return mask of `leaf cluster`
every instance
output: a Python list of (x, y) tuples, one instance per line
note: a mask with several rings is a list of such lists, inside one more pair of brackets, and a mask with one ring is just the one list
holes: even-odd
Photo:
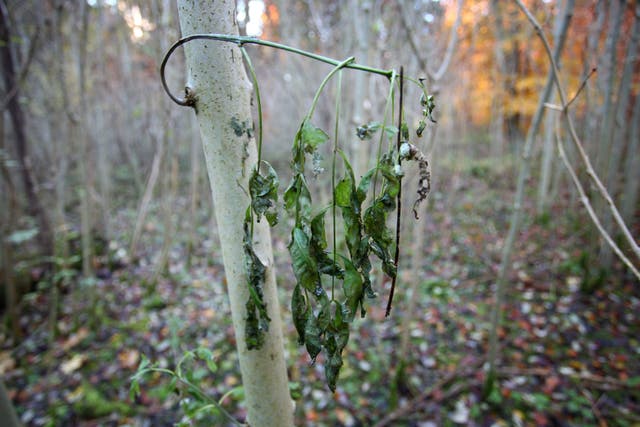
[[(292, 152), (292, 168), (295, 174), (284, 195), (285, 207), (295, 215), (295, 224), (292, 230), (289, 248), (296, 281), (291, 302), (294, 324), (298, 333), (300, 344), (305, 346), (313, 362), (324, 349), (326, 357), (325, 376), (329, 389), (335, 390), (337, 378), (343, 364), (342, 353), (349, 339), (350, 325), (359, 309), (361, 316), (365, 315), (364, 297), (376, 297), (370, 278), (372, 267), (370, 256), (375, 254), (382, 262), (382, 269), (389, 276), (394, 277), (397, 270), (390, 254), (393, 244), (392, 231), (386, 226), (387, 214), (395, 208), (395, 198), (399, 190), (400, 178), (395, 172), (391, 154), (383, 156), (379, 164), (357, 182), (352, 168), (346, 156), (341, 151), (346, 173), (333, 189), (335, 206), (341, 211), (348, 255), (329, 254), (325, 228), (325, 216), (331, 205), (312, 215), (313, 205), (305, 174), (306, 155), (313, 156), (319, 146), (328, 140), (327, 134), (305, 119), (295, 137)], [(373, 176), (378, 172), (382, 174), (384, 182), (382, 192), (366, 208), (362, 205), (366, 200)], [(342, 281), (342, 299), (337, 299), (333, 288), (336, 281)], [(323, 285), (323, 276), (331, 280), (331, 294), (327, 293)]]

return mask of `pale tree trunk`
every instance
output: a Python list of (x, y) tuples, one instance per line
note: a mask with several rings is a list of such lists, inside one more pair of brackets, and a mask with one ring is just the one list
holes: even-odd
[(157, 148), (152, 162), (150, 174), (146, 184), (144, 193), (141, 199), (135, 223), (129, 251), (129, 256), (134, 260), (137, 256), (137, 248), (142, 231), (142, 228), (148, 212), (149, 207), (159, 175), (164, 153), (164, 145), (161, 139), (157, 141), (158, 148)]
[[(545, 213), (549, 207), (550, 196), (554, 161), (554, 120), (553, 115), (548, 112), (545, 116), (542, 154), (540, 170), (540, 179), (538, 187), (536, 206), (536, 211), (539, 216)], [(550, 101), (552, 104), (557, 97), (552, 94)]]
[[(628, 121), (628, 112), (632, 94), (633, 73), (639, 62), (638, 57), (638, 46), (640, 39), (640, 3), (635, 7), (635, 20), (631, 34), (631, 39), (628, 44), (621, 79), (618, 87), (617, 102), (611, 113), (613, 120), (611, 124), (610, 133), (607, 142), (610, 146), (608, 155), (606, 157), (606, 171), (603, 169), (603, 176), (606, 172), (606, 179), (604, 183), (611, 195), (616, 198), (623, 178), (621, 174), (625, 165), (621, 160), (626, 145), (628, 157), (634, 157), (637, 153), (637, 140), (627, 139), (632, 126), (638, 125)], [(602, 226), (610, 233), (613, 226), (613, 218), (605, 205), (602, 217)], [(604, 262), (610, 263), (612, 253), (607, 241), (602, 241), (600, 253), (604, 255)], [(634, 144), (636, 146), (635, 150), (630, 150)], [(632, 225), (632, 221), (627, 222)]]
[[(251, 87), (243, 67), (242, 54), (235, 45), (206, 41), (196, 41), (185, 46), (189, 79), (187, 85), (196, 98), (196, 109), (210, 182), (223, 257), (240, 367), (243, 383), (249, 424), (254, 427), (293, 426), (293, 407), (289, 392), (283, 345), (281, 315), (277, 294), (272, 248), (267, 220), (256, 223), (254, 230), (254, 249), (264, 264), (268, 265), (264, 289), (264, 298), (271, 321), (262, 347), (257, 350), (248, 350), (245, 340), (245, 330), (247, 313), (245, 305), (249, 297), (248, 281), (243, 245), (243, 219), (250, 201), (247, 193), (249, 176), (257, 161), (255, 142), (248, 132), (237, 135), (231, 123), (252, 123), (250, 104)], [(202, 0), (178, 0), (178, 9), (183, 36), (196, 33), (211, 33), (238, 34), (235, 20), (235, 2), (229, 0), (213, 2)]]
[(86, 111), (87, 110), (86, 87), (86, 73), (88, 46), (88, 32), (90, 7), (85, 3), (82, 8), (81, 15), (82, 23), (79, 43), (78, 60), (79, 89), (80, 107), (79, 113), (80, 119), (80, 126), (79, 150), (81, 154), (79, 163), (80, 175), (81, 178), (80, 199), (81, 235), (82, 257), (82, 273), (84, 278), (87, 279), (93, 275), (92, 256), (93, 258), (93, 247), (91, 233), (92, 227), (90, 194), (91, 196), (91, 152)]
[(492, 126), (494, 130), (491, 146), (491, 151), (492, 157), (496, 158), (500, 157), (504, 154), (505, 140), (505, 130), (504, 101), (506, 94), (506, 86), (505, 82), (507, 70), (506, 61), (503, 49), (505, 36), (503, 27), (501, 9), (498, 0), (491, 0), (490, 7), (491, 13), (495, 20), (495, 39), (496, 37), (494, 52), (496, 61), (493, 70), (495, 74), (495, 80), (498, 86), (494, 93), (494, 98), (495, 111), (492, 120)]
[[(65, 67), (67, 62), (64, 50), (65, 39), (64, 30), (64, 10), (62, 6), (57, 6), (55, 16), (55, 38), (53, 42), (57, 60), (55, 67), (57, 81), (62, 105), (54, 118), (57, 123), (54, 143), (55, 181), (55, 203), (54, 207), (55, 239), (54, 257), (65, 260), (62, 264), (54, 265), (55, 273), (67, 268), (66, 262), (69, 258), (69, 246), (68, 238), (69, 232), (65, 216), (65, 207), (68, 199), (66, 179), (69, 167), (69, 148), (70, 138), (69, 125), (74, 126), (69, 106), (67, 79)], [(50, 295), (48, 325), (49, 340), (51, 344), (56, 336), (57, 317), (59, 306), (59, 287), (65, 285), (68, 280), (63, 274), (62, 284), (55, 281), (50, 286)]]
[[(599, 44), (602, 30), (604, 26), (606, 13), (605, 6), (607, 1), (599, 0), (594, 8), (593, 22), (590, 26), (585, 56), (583, 72), (581, 78), (584, 79), (589, 75), (594, 64), (598, 62), (600, 57)], [(588, 152), (593, 159), (596, 155), (598, 145), (598, 138), (594, 137), (596, 134), (596, 129), (598, 113), (596, 105), (598, 104), (588, 85), (583, 90), (582, 98), (587, 109), (587, 118), (584, 124), (585, 131), (583, 137), (588, 145)], [(598, 75), (600, 75), (602, 70), (598, 70)]]
[[(622, 19), (626, 3), (626, 0), (614, 0), (610, 2), (608, 35), (605, 45), (605, 50), (602, 56), (602, 73), (604, 88), (604, 103), (602, 109), (602, 121), (596, 159), (596, 173), (606, 178), (611, 149), (615, 114), (613, 103), (617, 64), (617, 46), (620, 35)], [(613, 253), (608, 243), (598, 234), (599, 244), (599, 262), (602, 267), (609, 268), (613, 260)], [(612, 221), (607, 204), (601, 199), (596, 199), (596, 211), (602, 219), (603, 228), (610, 232)], [(605, 178), (604, 185), (608, 184)]]
[(197, 214), (198, 203), (200, 199), (199, 197), (200, 185), (200, 164), (201, 150), (198, 139), (195, 136), (195, 132), (190, 132), (192, 139), (190, 147), (190, 164), (191, 168), (190, 191), (189, 216), (190, 220), (188, 226), (188, 239), (186, 247), (186, 263), (187, 269), (190, 269), (192, 265), (194, 248), (197, 232), (198, 217)]
[[(99, 236), (109, 242), (111, 235), (110, 221), (111, 217), (111, 196), (112, 188), (111, 157), (110, 142), (112, 139), (112, 133), (109, 128), (112, 125), (106, 121), (105, 118), (107, 111), (105, 103), (96, 102), (94, 113), (95, 120), (94, 139), (96, 142), (96, 153), (98, 180), (100, 211), (100, 220), (96, 225), (99, 229)], [(107, 69), (105, 47), (109, 42), (102, 37), (106, 27), (105, 20), (106, 20), (104, 8), (97, 8), (98, 15), (96, 33), (98, 38), (96, 55), (98, 64), (98, 69), (102, 70)], [(100, 79), (98, 92), (100, 99), (108, 99), (107, 87), (108, 81), (108, 75), (103, 74)]]
[[(550, 114), (547, 114), (547, 119), (545, 122), (545, 133), (543, 145), (543, 152), (541, 164), (540, 180), (538, 188), (537, 201), (537, 213), (541, 215), (547, 207), (548, 203), (548, 198), (549, 186), (552, 168), (553, 152), (553, 120)], [(556, 44), (559, 48), (558, 52), (561, 52), (566, 39), (568, 26), (567, 15), (572, 13), (574, 0), (566, 0), (564, 9), (565, 13), (557, 16), (554, 34), (554, 39)], [(546, 83), (545, 90), (545, 94), (550, 93), (553, 85), (553, 79), (550, 73)], [(557, 63), (560, 63), (560, 55), (558, 54), (555, 59)], [(540, 123), (539, 120), (535, 123), (539, 127)], [(532, 129), (536, 133), (538, 129)]]

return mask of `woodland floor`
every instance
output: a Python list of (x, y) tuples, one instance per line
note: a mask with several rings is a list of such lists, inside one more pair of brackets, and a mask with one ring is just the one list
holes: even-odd
[[(380, 297), (369, 301), (368, 317), (355, 321), (336, 393), (330, 393), (324, 382), (322, 355), (314, 366), (297, 340), (287, 307), (293, 282), (286, 247), (286, 237), (274, 234), (283, 311), (288, 365), (296, 399), (296, 425), (321, 426), (437, 426), (458, 425), (639, 426), (640, 422), (640, 294), (636, 283), (619, 271), (600, 279), (582, 253), (588, 232), (587, 219), (579, 213), (567, 214), (561, 198), (549, 217), (526, 222), (515, 250), (501, 337), (500, 366), (494, 389), (483, 389), (493, 282), (498, 268), (502, 239), (506, 234), (511, 201), (496, 195), (509, 191), (482, 174), (451, 180), (446, 192), (434, 192), (423, 220), (427, 222), (422, 267), (404, 269), (391, 318), (383, 318), (388, 284), (378, 287)], [(83, 286), (73, 279), (62, 294), (57, 338), (49, 344), (46, 322), (50, 304), (48, 291), (34, 292), (23, 299), (22, 327), (26, 335), (17, 347), (4, 333), (0, 337), (0, 373), (22, 421), (29, 426), (170, 426), (180, 421), (189, 405), (180, 404), (180, 397), (167, 391), (168, 376), (151, 375), (141, 382), (141, 394), (132, 400), (129, 395), (130, 379), (144, 356), (161, 366), (173, 368), (184, 351), (202, 346), (212, 350), (215, 364), (213, 371), (197, 364), (191, 375), (217, 400), (226, 395), (222, 405), (240, 420), (244, 418), (238, 369), (219, 249), (203, 225), (191, 269), (184, 266), (184, 246), (179, 231), (170, 259), (170, 273), (154, 280), (154, 261), (162, 242), (161, 222), (152, 214), (146, 227), (144, 243), (137, 263), (117, 261), (124, 252), (135, 212), (122, 212), (114, 222), (123, 228), (104, 259), (95, 285)], [(416, 311), (407, 313), (408, 281), (419, 280)], [(223, 419), (206, 413), (197, 425), (227, 425)], [(400, 329), (410, 327), (410, 346), (400, 353)]]

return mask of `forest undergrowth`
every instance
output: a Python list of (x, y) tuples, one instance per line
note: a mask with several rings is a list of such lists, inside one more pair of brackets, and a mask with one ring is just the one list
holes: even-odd
[[(355, 329), (345, 351), (345, 362), (335, 394), (324, 383), (322, 355), (313, 365), (297, 339), (287, 302), (295, 282), (286, 247), (288, 237), (276, 227), (273, 232), (279, 287), (284, 308), (286, 352), (297, 426), (435, 426), (460, 425), (637, 426), (640, 421), (640, 295), (631, 278), (625, 279), (623, 269), (605, 274), (598, 271), (596, 260), (585, 251), (591, 228), (580, 210), (567, 211), (569, 201), (560, 194), (549, 214), (527, 222), (518, 240), (504, 310), (498, 377), (494, 387), (486, 389), (484, 366), (493, 296), (492, 287), (499, 266), (502, 241), (508, 227), (510, 200), (503, 195), (510, 180), (476, 164), (467, 170), (442, 174), (421, 221), (425, 221), (425, 247), (421, 249), (419, 269), (408, 265), (409, 249), (401, 263), (394, 311), (388, 319), (384, 316), (389, 283), (378, 283), (379, 298), (368, 301), (368, 317), (355, 320)], [(180, 227), (171, 253), (168, 273), (155, 278), (154, 261), (162, 244), (162, 221), (158, 215), (149, 215), (137, 261), (127, 260), (126, 249), (135, 212), (122, 210), (113, 218), (117, 238), (108, 244), (107, 254), (95, 260), (99, 276), (91, 286), (81, 285), (77, 278), (70, 280), (61, 297), (56, 339), (49, 341), (47, 322), (50, 299), (45, 284), (23, 298), (21, 325), (26, 337), (15, 346), (4, 330), (0, 336), (0, 372), (21, 419), (26, 426), (175, 425), (188, 413), (197, 425), (224, 425), (225, 421), (215, 411), (196, 413), (192, 400), (182, 399), (167, 387), (171, 379), (157, 372), (140, 381), (140, 395), (130, 397), (131, 378), (145, 358), (172, 370), (187, 351), (208, 350), (206, 361), (190, 360), (189, 377), (240, 421), (245, 415), (221, 258), (217, 242), (209, 233), (204, 209), (191, 268), (185, 266), (184, 237)], [(400, 355), (402, 327), (409, 327), (409, 346)], [(407, 294), (412, 280), (418, 280), (417, 295)], [(406, 311), (411, 297), (417, 301), (413, 314)], [(526, 204), (525, 210), (532, 219), (534, 207)], [(93, 291), (99, 298), (87, 298)]]

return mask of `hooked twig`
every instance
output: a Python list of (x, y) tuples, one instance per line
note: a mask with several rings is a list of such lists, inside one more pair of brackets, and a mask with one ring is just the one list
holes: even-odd
[[(308, 57), (334, 66), (338, 66), (343, 62), (337, 60), (282, 44), (253, 37), (219, 34), (194, 34), (182, 38), (175, 42), (169, 49), (162, 60), (160, 68), (161, 81), (164, 89), (168, 96), (178, 105), (194, 107), (196, 99), (193, 93), (188, 93), (184, 99), (179, 98), (172, 94), (167, 85), (165, 74), (165, 67), (170, 57), (177, 48), (185, 44), (194, 40), (212, 40), (216, 41), (234, 43), (241, 47), (246, 44), (255, 44), (282, 50)], [(343, 67), (385, 76), (390, 79), (394, 70), (385, 70), (371, 67), (351, 62)]]

